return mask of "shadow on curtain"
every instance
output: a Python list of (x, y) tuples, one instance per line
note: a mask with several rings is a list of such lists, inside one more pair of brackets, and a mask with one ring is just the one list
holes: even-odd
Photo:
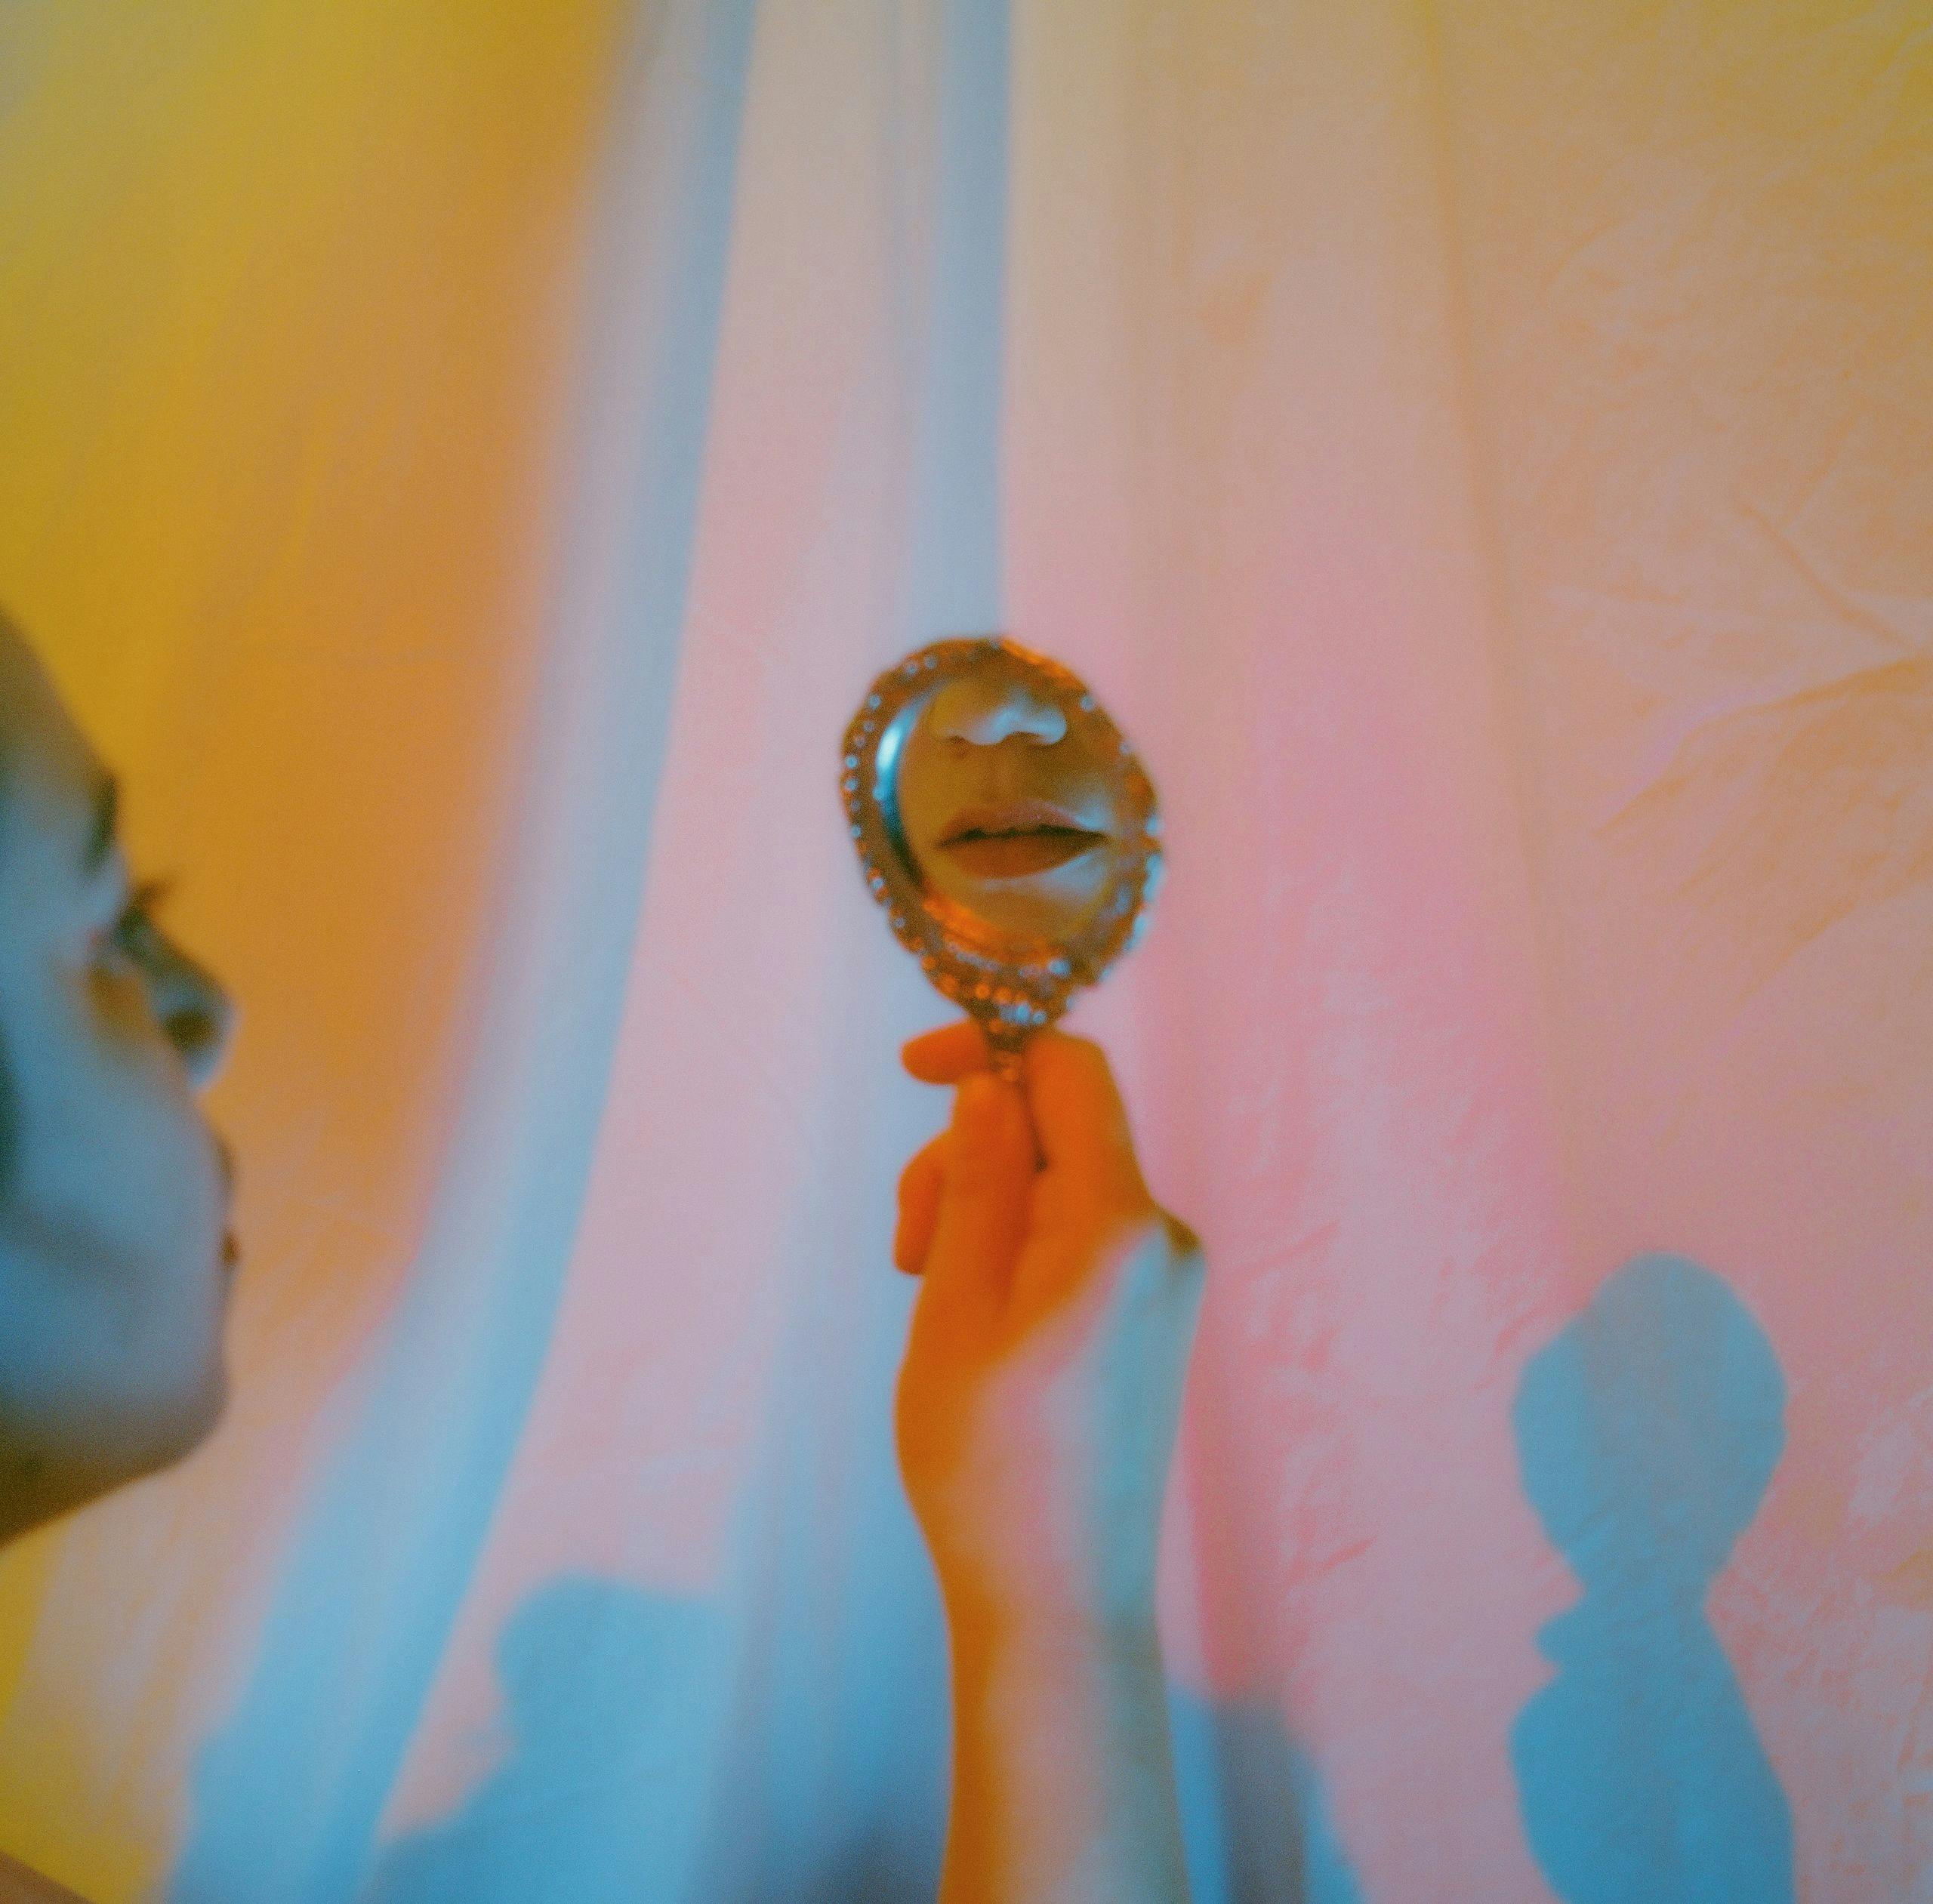
[(531, 1597), (504, 1631), (498, 1653), (509, 1755), (456, 1816), (400, 1840), (383, 1856), (365, 1895), (369, 1904), (436, 1904), (436, 1900), (587, 1899), (663, 1895), (677, 1874), (663, 1869), (663, 1857), (686, 1837), (675, 1811), (691, 1801), (685, 1711), (718, 1668), (726, 1638), (720, 1620), (701, 1603), (579, 1576), (560, 1579)]
[(1264, 1705), (1210, 1701), (1191, 1691), (1176, 1690), (1170, 1701), (1192, 1896), (1197, 1904), (1363, 1904), (1363, 1893), (1330, 1814), (1327, 1793), (1312, 1756), (1288, 1733), (1278, 1711)]
[[(690, 1810), (705, 1797), (704, 1769), (694, 1765), (689, 1720), (728, 1658), (728, 1623), (704, 1603), (580, 1575), (554, 1581), (526, 1601), (504, 1630), (497, 1656), (504, 1707), (505, 1757), (456, 1814), (399, 1839), (383, 1854), (363, 1899), (368, 1904), (585, 1904), (686, 1894)], [(1361, 1904), (1361, 1893), (1331, 1822), (1314, 1767), (1272, 1711), (1176, 1693), (1173, 1700), (1199, 1900), (1213, 1904)], [(861, 1833), (819, 1869), (780, 1869), (769, 1851), (748, 1870), (729, 1845), (717, 1844), (697, 1880), (702, 1894), (726, 1904), (921, 1904), (933, 1895), (937, 1846), (908, 1847), (885, 1830)]]
[[(692, 1812), (703, 1802), (711, 1781), (689, 1738), (691, 1709), (702, 1705), (727, 1654), (727, 1623), (702, 1603), (639, 1589), (621, 1582), (579, 1576), (557, 1581), (530, 1597), (507, 1626), (498, 1651), (509, 1755), (456, 1815), (399, 1840), (380, 1859), (365, 1904), (592, 1904), (698, 1894), (731, 1904), (843, 1904), (857, 1897), (891, 1904), (930, 1898), (935, 1882), (932, 1861), (894, 1846), (886, 1834), (861, 1834), (822, 1867), (729, 1871), (743, 1862), (730, 1843), (714, 1842), (695, 1878), (689, 1859)], [(733, 1807), (722, 1807), (723, 1837), (732, 1836)]]
[(1790, 1811), (1704, 1605), (1710, 1585), (1758, 1509), (1784, 1445), (1785, 1380), (1765, 1332), (1721, 1278), (1686, 1259), (1657, 1254), (1629, 1263), (1527, 1367), (1513, 1413), (1527, 1493), (1582, 1585), (1582, 1598), (1546, 1626), (1540, 1638), (1558, 1674), (1524, 1708), (1511, 1748), (1529, 1840), (1555, 1890), (1572, 1904), (1624, 1904), (1639, 1898), (1709, 1904), (1777, 1904), (1794, 1896)]

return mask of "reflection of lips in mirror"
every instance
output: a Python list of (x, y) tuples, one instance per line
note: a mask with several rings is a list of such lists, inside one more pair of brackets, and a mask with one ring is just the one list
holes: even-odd
[(886, 911), (895, 935), (937, 987), (985, 1026), (1001, 1070), (1016, 1075), (1021, 1041), (1059, 1018), (1075, 990), (1096, 982), (1134, 938), (1161, 862), (1157, 796), (1133, 750), (1091, 692), (1065, 667), (1000, 639), (943, 640), (905, 658), (876, 679), (843, 735), (840, 787), (846, 821), (871, 894)]
[(942, 830), (937, 844), (956, 865), (973, 877), (985, 880), (1008, 880), (1028, 877), (1055, 869), (1106, 843), (1108, 835), (1084, 824), (1081, 818), (1051, 803), (1028, 800), (970, 809), (955, 815)]

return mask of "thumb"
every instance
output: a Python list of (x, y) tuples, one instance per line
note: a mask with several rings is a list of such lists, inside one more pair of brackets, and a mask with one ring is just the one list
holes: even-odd
[(957, 1094), (939, 1208), (920, 1305), (929, 1323), (979, 1332), (995, 1323), (1005, 1306), (1027, 1222), (1034, 1169), (1034, 1141), (1023, 1098), (1016, 1086), (984, 1071), (963, 1079)]

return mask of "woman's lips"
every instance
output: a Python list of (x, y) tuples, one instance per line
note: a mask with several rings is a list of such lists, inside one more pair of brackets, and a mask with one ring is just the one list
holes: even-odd
[(1076, 817), (1049, 803), (1029, 801), (997, 808), (974, 809), (957, 816), (942, 835), (939, 845), (955, 864), (975, 878), (989, 880), (1021, 879), (1052, 870), (1104, 844), (1107, 835), (1082, 825)]

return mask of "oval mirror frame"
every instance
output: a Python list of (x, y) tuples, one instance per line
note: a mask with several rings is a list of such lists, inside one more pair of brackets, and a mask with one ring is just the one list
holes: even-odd
[[(938, 990), (980, 1021), (1004, 1069), (1011, 1069), (1027, 1037), (1056, 1022), (1081, 987), (1096, 984), (1145, 931), (1162, 867), (1161, 818), (1156, 793), (1133, 748), (1084, 682), (1065, 665), (1002, 636), (943, 639), (908, 656), (874, 680), (843, 736), (840, 787), (849, 827), (869, 892), (886, 911), (893, 931)], [(1121, 820), (1109, 878), (1081, 928), (1065, 939), (1023, 938), (1001, 932), (923, 880), (899, 827), (896, 790), (897, 761), (906, 734), (930, 698), (951, 682), (992, 664), (1018, 673), (1032, 695), (1053, 703), (1065, 719), (1068, 729), (1113, 765)]]

